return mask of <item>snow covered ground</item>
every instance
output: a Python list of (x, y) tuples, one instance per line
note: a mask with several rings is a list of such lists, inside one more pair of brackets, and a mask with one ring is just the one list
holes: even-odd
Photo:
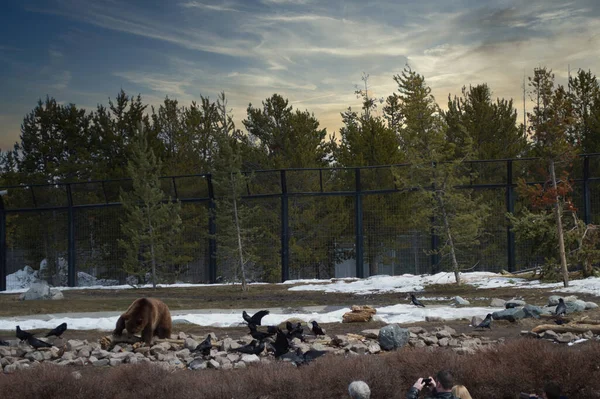
[[(349, 293), (364, 295), (382, 293), (405, 293), (422, 291), (428, 284), (454, 284), (454, 276), (451, 272), (432, 275), (373, 276), (365, 279), (296, 280), (287, 281), (281, 284), (290, 285), (289, 291), (315, 291)], [(476, 315), (483, 317), (488, 313), (501, 309), (485, 307), (465, 307), (457, 308), (447, 303), (450, 298), (418, 295), (422, 300), (439, 302), (439, 304), (430, 304), (425, 308), (418, 308), (409, 304), (402, 295), (398, 299), (399, 304), (377, 308), (376, 320), (387, 322), (407, 323), (421, 321), (427, 316), (441, 317), (445, 319), (469, 318)], [(477, 288), (484, 298), (493, 296), (486, 296), (486, 289), (501, 287), (514, 287), (522, 289), (545, 288), (555, 291), (570, 293), (587, 293), (600, 296), (600, 278), (593, 277), (581, 280), (572, 280), (569, 288), (563, 288), (561, 283), (543, 283), (486, 272), (462, 273), (463, 282)], [(8, 318), (0, 319), (0, 330), (10, 330), (15, 328), (18, 323), (23, 329), (52, 328), (65, 321), (71, 329), (87, 329), (112, 330), (117, 320), (117, 315), (109, 317), (59, 317), (42, 319), (26, 318)], [(185, 321), (203, 326), (230, 327), (242, 325), (241, 310), (224, 312), (197, 312), (186, 314), (177, 314), (173, 316), (174, 322)], [(292, 317), (306, 321), (315, 320), (320, 323), (342, 322), (342, 315), (351, 310), (347, 308), (327, 312), (285, 313), (272, 313), (263, 319), (263, 324), (277, 324)], [(27, 273), (20, 272), (19, 287), (14, 287), (5, 293), (23, 292), (27, 290), (27, 285), (36, 280)], [(77, 289), (130, 289), (130, 286), (103, 286), (97, 285), (86, 287), (56, 287), (62, 290)], [(174, 284), (161, 287), (180, 287), (215, 286), (206, 284)]]

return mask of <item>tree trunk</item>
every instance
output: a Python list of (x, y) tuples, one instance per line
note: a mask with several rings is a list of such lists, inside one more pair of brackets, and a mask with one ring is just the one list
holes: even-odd
[(445, 232), (448, 240), (448, 244), (450, 248), (450, 252), (452, 264), (452, 270), (453, 270), (457, 285), (461, 285), (460, 272), (459, 265), (456, 258), (456, 253), (452, 235), (449, 223), (448, 217), (443, 199), (437, 194), (435, 194), (438, 203), (442, 212), (443, 219)]
[(240, 265), (242, 284), (242, 290), (247, 292), (248, 288), (246, 282), (245, 267), (245, 263), (243, 257), (243, 252), (241, 236), (241, 232), (239, 220), (238, 215), (236, 194), (235, 183), (232, 175), (230, 175), (231, 182), (232, 188), (232, 195), (234, 212), (234, 216), (237, 235), (239, 255), (240, 259)]
[(573, 333), (584, 333), (590, 331), (595, 334), (600, 334), (600, 326), (596, 325), (588, 324), (566, 325), (558, 325), (545, 324), (537, 326), (531, 330), (532, 332), (539, 333), (544, 331), (551, 330), (558, 333), (572, 332)]
[[(569, 286), (569, 278), (566, 257), (564, 241), (564, 234), (562, 224), (562, 207), (560, 203), (560, 198), (557, 193), (556, 198), (556, 202), (554, 206), (555, 217), (556, 219), (558, 241), (559, 247), (559, 251), (564, 288)], [(553, 160), (549, 164), (553, 187), (556, 193), (557, 187), (555, 168), (555, 164)]]
[(150, 216), (150, 210), (148, 206), (147, 208), (147, 215), (150, 237), (150, 249), (151, 253), (152, 281), (153, 287), (155, 290), (156, 286), (156, 264), (155, 251), (154, 244), (153, 229)]

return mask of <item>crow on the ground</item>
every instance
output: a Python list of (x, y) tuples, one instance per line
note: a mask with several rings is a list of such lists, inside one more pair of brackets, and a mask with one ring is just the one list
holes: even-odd
[(474, 328), (487, 328), (491, 330), (492, 316), (492, 314), (487, 314), (486, 318), (478, 325)]
[(306, 364), (319, 357), (324, 355), (328, 352), (326, 351), (321, 351), (313, 349), (310, 349), (310, 350), (303, 354), (302, 356), (304, 360), (305, 365)]
[(267, 326), (267, 333), (272, 334), (272, 335), (276, 334), (278, 327), (276, 326)]
[(199, 352), (204, 356), (210, 355), (210, 351), (212, 347), (212, 339), (210, 334), (208, 334), (207, 338), (199, 344), (198, 344), (194, 350), (194, 352)]
[(319, 351), (312, 349), (306, 352), (307, 353), (302, 353), (302, 349), (298, 348), (294, 352), (291, 351), (280, 356), (280, 360), (287, 360), (293, 362), (296, 366), (300, 366), (306, 364), (319, 357), (325, 355), (328, 351)]
[(282, 330), (278, 329), (275, 342), (273, 344), (275, 351), (274, 353), (275, 357), (279, 357), (284, 354), (288, 352), (290, 347), (289, 342), (286, 335)]
[(256, 325), (249, 323), (248, 326), (250, 330), (250, 335), (255, 339), (261, 341), (275, 334), (273, 333), (258, 331)]
[(411, 293), (410, 296), (411, 296), (411, 300), (412, 304), (413, 304), (419, 307), (425, 307), (425, 305), (420, 302), (415, 296), (415, 295)]
[(37, 337), (31, 336), (27, 338), (27, 343), (36, 349), (38, 349), (44, 347), (51, 347), (53, 346), (49, 343), (36, 338)]
[(46, 334), (46, 337), (55, 336), (59, 338), (60, 338), (63, 333), (67, 330), (67, 323), (65, 322), (56, 327)]
[(246, 311), (243, 311), (242, 315), (244, 320), (249, 324), (257, 325), (261, 325), (261, 320), (262, 318), (270, 313), (269, 310), (261, 310), (256, 313), (252, 316), (250, 317)]
[(235, 349), (235, 351), (248, 354), (253, 354), (258, 355), (264, 351), (265, 346), (264, 342), (260, 342), (260, 344), (257, 340), (253, 340), (250, 344), (243, 346), (239, 348)]
[(562, 314), (566, 315), (567, 313), (567, 308), (563, 298), (559, 298), (559, 303), (556, 307), (554, 315), (557, 316), (561, 316)]
[(322, 329), (318, 324), (316, 320), (315, 322), (314, 320), (310, 323), (312, 323), (312, 331), (316, 336), (321, 335), (325, 335), (324, 331)]
[(21, 342), (26, 340), (29, 338), (34, 336), (34, 334), (33, 334), (21, 329), (17, 324), (16, 329), (16, 337), (20, 339), (21, 341)]
[(1, 340), (0, 341), (0, 346), (9, 346), (9, 343), (7, 341)]

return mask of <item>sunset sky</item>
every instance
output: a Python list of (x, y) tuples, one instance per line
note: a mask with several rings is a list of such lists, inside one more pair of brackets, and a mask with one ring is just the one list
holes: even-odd
[(596, 0), (497, 0), (427, 0), (413, 1), (391, 0), (364, 1), (336, 0), (201, 0), (195, 1), (119, 0), (4, 0), (0, 9), (0, 149), (7, 150), (17, 141), (23, 116), (35, 106), (37, 100), (48, 95), (63, 103), (73, 103), (90, 110), (116, 96), (121, 87), (129, 94), (141, 94), (145, 103), (157, 105), (167, 96), (187, 105), (202, 95), (215, 99), (219, 91), (225, 91), (239, 128), (249, 103), (256, 105), (274, 93), (282, 94), (295, 107), (312, 111), (329, 132), (337, 132), (341, 123), (340, 112), (360, 104), (353, 92), (363, 72), (369, 73), (372, 94), (383, 98), (397, 89), (392, 75), (399, 74), (407, 63), (425, 77), (440, 105), (445, 106), (448, 94), (459, 94), (462, 86), (488, 82), (495, 97), (514, 98), (518, 109), (522, 107), (522, 81), (536, 66), (546, 66), (554, 70), (559, 82), (565, 83), (569, 64), (572, 71), (581, 68), (600, 75), (600, 3)]

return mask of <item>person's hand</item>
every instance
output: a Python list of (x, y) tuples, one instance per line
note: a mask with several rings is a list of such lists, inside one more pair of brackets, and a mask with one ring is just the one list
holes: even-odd
[(415, 388), (420, 392), (423, 387), (423, 378), (419, 378), (415, 383), (413, 386)]

